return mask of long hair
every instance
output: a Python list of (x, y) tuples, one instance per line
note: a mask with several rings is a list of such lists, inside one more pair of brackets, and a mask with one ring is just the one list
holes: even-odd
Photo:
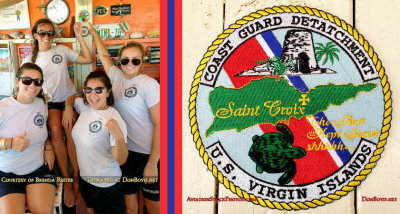
[[(16, 73), (16, 75), (15, 77), (19, 80), (21, 77), (23, 73), (26, 69), (35, 70), (39, 72), (43, 81), (44, 81), (43, 76), (43, 72), (41, 68), (37, 65), (33, 63), (31, 63), (27, 62), (29, 63), (25, 63), (20, 67), (19, 67)], [(36, 97), (43, 99), (43, 100), (46, 104), (46, 100), (47, 98), (43, 91), (43, 88), (42, 88), (39, 93)], [(17, 92), (18, 94), (18, 89)], [(16, 93), (15, 95), (17, 95)]]
[(38, 41), (39, 40), (35, 39), (34, 34), (38, 33), (37, 32), (37, 27), (38, 29), (39, 25), (45, 24), (49, 24), (52, 25), (54, 32), (54, 25), (50, 20), (46, 18), (42, 18), (37, 21), (36, 22), (32, 29), (32, 35), (34, 39), (32, 54), (32, 62), (35, 63), (36, 61), (39, 50), (39, 46)]
[[(107, 104), (110, 106), (114, 106), (114, 100), (112, 90), (111, 92), (112, 86), (111, 82), (104, 70), (97, 69), (89, 74), (86, 79), (84, 83), (85, 88), (86, 87), (89, 80), (93, 79), (97, 79), (101, 81), (104, 85), (107, 90), (108, 90), (110, 94), (107, 98)], [(85, 94), (83, 94), (84, 102), (87, 106), (88, 102), (85, 95)]]
[(122, 46), (119, 50), (118, 55), (119, 59), (121, 59), (121, 56), (124, 50), (130, 48), (138, 48), (140, 50), (141, 54), (141, 59), (143, 62), (144, 54), (144, 49), (142, 45), (140, 43), (132, 41), (133, 42), (129, 42)]

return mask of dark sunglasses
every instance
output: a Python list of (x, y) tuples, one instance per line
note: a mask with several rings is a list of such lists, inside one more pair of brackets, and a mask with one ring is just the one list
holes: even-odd
[(96, 94), (102, 94), (105, 89), (105, 87), (98, 87), (94, 88), (94, 89), (89, 87), (85, 87), (83, 90), (84, 93), (87, 94), (91, 94), (92, 91), (95, 91)]
[[(134, 59), (131, 59), (132, 64), (136, 66), (140, 65), (141, 64), (141, 60), (136, 58), (132, 58)], [(121, 64), (123, 65), (127, 65), (129, 63), (130, 59), (128, 58), (123, 58), (125, 59), (121, 59)]]
[(55, 33), (54, 31), (44, 31), (42, 30), (36, 33), (38, 34), (40, 38), (44, 38), (46, 35), (46, 33), (49, 38), (54, 37)]
[(32, 83), (33, 82), (35, 86), (42, 86), (43, 84), (43, 80), (41, 79), (33, 79), (29, 77), (21, 77), (18, 79), (23, 81), (21, 82), (25, 85), (31, 85)]

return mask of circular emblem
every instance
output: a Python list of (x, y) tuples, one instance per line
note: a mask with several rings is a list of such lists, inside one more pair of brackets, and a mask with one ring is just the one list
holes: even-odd
[(101, 130), (102, 126), (102, 122), (100, 121), (95, 121), (91, 123), (90, 123), (89, 127), (89, 131), (92, 133), (97, 133)]
[(45, 122), (45, 120), (43, 116), (39, 113), (37, 113), (37, 114), (34, 118), (34, 124), (37, 126), (42, 127)]
[(82, 36), (86, 37), (87, 36), (89, 35), (89, 31), (88, 27), (84, 26), (82, 28)]
[(246, 199), (257, 198), (251, 202), (261, 205), (279, 209), (296, 210), (319, 206), (340, 198), (360, 184), (370, 172), (379, 158), (387, 139), (391, 118), (391, 94), (388, 81), (380, 60), (367, 41), (356, 30), (339, 18), (320, 10), (293, 6), (282, 6), (257, 11), (237, 21), (214, 41), (207, 51), (198, 68), (192, 86), (190, 101), (190, 117), (194, 139), (201, 156), (214, 176), (234, 193)]
[(108, 8), (106, 6), (102, 5), (97, 5), (99, 6), (95, 7), (94, 11), (94, 15), (99, 17), (103, 17), (107, 15), (108, 13)]
[(83, 10), (79, 12), (79, 16), (78, 16), (80, 21), (84, 23), (88, 22), (88, 21), (90, 18), (89, 12), (87, 10)]
[(126, 88), (124, 95), (126, 96), (124, 97), (132, 98), (132, 97), (136, 96), (137, 92), (137, 88), (135, 87), (131, 87), (127, 89)]
[(62, 56), (58, 54), (55, 54), (52, 58), (52, 62), (56, 64), (60, 64), (63, 60)]

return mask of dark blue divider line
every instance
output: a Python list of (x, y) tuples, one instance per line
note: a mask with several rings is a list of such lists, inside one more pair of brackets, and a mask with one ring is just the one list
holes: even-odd
[(167, 34), (168, 40), (167, 38), (168, 67), (167, 65), (168, 73), (167, 89), (168, 91), (168, 117), (168, 128), (167, 126), (168, 134), (168, 148), (167, 146), (168, 154), (168, 164), (168, 174), (167, 172), (168, 181), (167, 185), (168, 191), (168, 213), (173, 214), (175, 213), (175, 149), (175, 0), (168, 0), (168, 7), (167, 14), (168, 23), (167, 21), (168, 29)]

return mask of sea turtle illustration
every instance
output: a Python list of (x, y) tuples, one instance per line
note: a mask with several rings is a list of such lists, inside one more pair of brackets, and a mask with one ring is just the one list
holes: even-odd
[(291, 131), (286, 125), (282, 124), (278, 124), (276, 128), (279, 132), (266, 133), (260, 136), (256, 135), (252, 138), (253, 143), (248, 154), (251, 159), (256, 163), (256, 169), (257, 173), (261, 173), (264, 171), (270, 173), (276, 173), (285, 172), (278, 180), (278, 184), (283, 185), (289, 183), (296, 174), (296, 165), (293, 159), (303, 158), (306, 154), (306, 151), (300, 147), (293, 147), (294, 137)]

